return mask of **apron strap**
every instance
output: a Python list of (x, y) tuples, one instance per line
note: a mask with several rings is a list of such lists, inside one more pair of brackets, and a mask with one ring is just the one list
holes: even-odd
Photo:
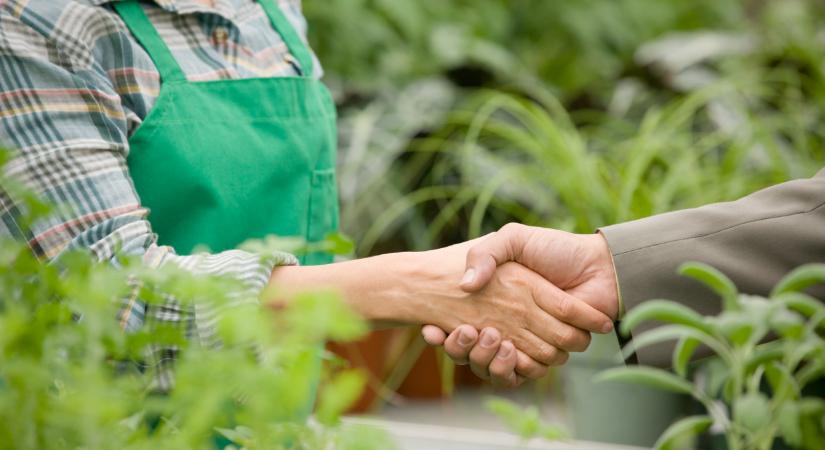
[(149, 20), (140, 4), (136, 1), (126, 0), (113, 3), (115, 9), (135, 37), (145, 49), (153, 61), (161, 77), (162, 82), (186, 81), (185, 75), (168, 47), (164, 42), (155, 28)]
[[(125, 0), (113, 3), (115, 9), (132, 33), (141, 44), (152, 59), (164, 82), (173, 81), (186, 81), (185, 75), (170, 50), (146, 15), (143, 9), (136, 0)], [(259, 2), (269, 18), (272, 25), (284, 41), (291, 54), (297, 59), (303, 76), (311, 78), (313, 71), (313, 60), (311, 52), (279, 7), (271, 0), (260, 0)]]
[(280, 34), (290, 52), (298, 61), (303, 77), (311, 77), (313, 73), (313, 60), (312, 55), (306, 44), (300, 37), (290, 22), (276, 4), (274, 0), (259, 0), (259, 4), (264, 9), (276, 31)]

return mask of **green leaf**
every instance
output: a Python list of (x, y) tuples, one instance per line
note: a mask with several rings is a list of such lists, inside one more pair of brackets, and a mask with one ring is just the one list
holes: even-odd
[(355, 248), (354, 242), (344, 234), (340, 233), (330, 233), (325, 237), (326, 247), (326, 251), (338, 255), (349, 255), (353, 253)]
[(367, 330), (367, 326), (363, 319), (353, 311), (351, 307), (342, 301), (339, 294), (332, 292), (319, 292), (310, 294), (299, 294), (284, 311), (279, 312), (277, 319), (286, 321), (292, 329), (290, 331), (296, 335), (311, 341), (322, 341), (327, 338), (338, 341), (350, 341), (362, 336)]
[(764, 366), (766, 377), (771, 387), (773, 394), (773, 398), (776, 403), (781, 403), (791, 396), (798, 398), (800, 393), (800, 389), (795, 379), (785, 366), (775, 361), (772, 361)]
[(794, 270), (782, 279), (774, 288), (771, 293), (771, 297), (790, 292), (799, 292), (803, 291), (809, 287), (819, 284), (825, 283), (825, 264), (817, 263), (804, 265)]
[(741, 346), (749, 340), (753, 333), (755, 328), (747, 316), (740, 311), (734, 312), (726, 311), (712, 319), (714, 325), (718, 332), (724, 336), (732, 343), (736, 346)]
[(733, 413), (734, 421), (740, 424), (747, 429), (753, 432), (759, 432), (771, 423), (771, 414), (769, 400), (763, 393), (748, 393), (738, 398), (734, 399), (733, 408)]
[(690, 337), (703, 343), (711, 349), (718, 355), (727, 360), (731, 359), (730, 353), (723, 343), (711, 336), (701, 331), (681, 325), (666, 325), (645, 332), (635, 336), (625, 347), (622, 351), (623, 357), (626, 359), (635, 352), (647, 346), (667, 341), (686, 337)]
[(678, 342), (672, 356), (672, 364), (675, 372), (682, 377), (687, 377), (687, 367), (690, 360), (697, 347), (699, 346), (700, 342), (699, 340), (688, 336), (683, 336)]
[(239, 426), (233, 429), (225, 428), (216, 428), (217, 433), (218, 432), (227, 439), (235, 444), (244, 446), (248, 444), (254, 437), (252, 430), (247, 427)]
[(535, 406), (523, 407), (509, 400), (495, 397), (491, 397), (486, 400), (485, 405), (488, 410), (500, 418), (507, 426), (511, 430), (522, 438), (529, 439), (536, 437), (541, 437), (547, 440), (554, 440), (565, 439), (570, 435), (562, 428), (556, 425), (542, 423), (538, 410)]
[(802, 440), (802, 431), (799, 404), (795, 402), (786, 402), (780, 406), (777, 412), (779, 432), (786, 443), (794, 447), (800, 447)]
[(689, 262), (680, 266), (679, 271), (681, 275), (689, 277), (701, 282), (718, 294), (723, 300), (724, 309), (730, 311), (740, 310), (740, 306), (738, 302), (738, 291), (732, 280), (718, 270), (707, 264), (696, 262)]
[(804, 333), (805, 329), (805, 323), (799, 315), (786, 310), (774, 311), (769, 320), (769, 324), (772, 330), (776, 331), (781, 336), (793, 339), (801, 337)]
[(722, 399), (729, 403), (733, 401), (737, 393), (735, 381), (733, 377), (728, 377), (725, 381), (722, 387)]
[(655, 450), (669, 450), (673, 449), (675, 445), (681, 442), (686, 438), (698, 435), (705, 431), (712, 425), (713, 421), (709, 416), (703, 415), (696, 415), (683, 418), (675, 422), (668, 427), (659, 438), (654, 445)]
[(307, 243), (305, 239), (301, 237), (286, 237), (269, 235), (262, 239), (252, 239), (242, 242), (238, 247), (239, 249), (263, 256), (273, 256), (284, 252), (299, 255), (307, 253)]
[(618, 381), (645, 385), (672, 392), (691, 395), (693, 394), (693, 386), (687, 381), (669, 372), (659, 369), (647, 367), (618, 367), (604, 371), (594, 377), (594, 382)]
[(745, 362), (745, 368), (748, 373), (755, 370), (757, 366), (767, 363), (769, 361), (781, 359), (785, 356), (785, 349), (782, 342), (775, 341), (760, 345), (756, 347)]
[(710, 397), (715, 398), (719, 396), (723, 388), (730, 376), (730, 368), (722, 359), (713, 358), (701, 365), (701, 370), (705, 377), (706, 381), (704, 384), (704, 392)]
[(687, 307), (677, 303), (667, 300), (651, 300), (642, 303), (629, 311), (621, 321), (621, 332), (625, 335), (629, 335), (630, 331), (635, 328), (641, 323), (646, 321), (653, 320), (683, 325), (691, 327), (709, 334), (712, 333), (712, 329), (704, 317)]
[(316, 416), (321, 423), (328, 425), (332, 425), (338, 422), (340, 415), (357, 401), (366, 383), (366, 376), (361, 372), (357, 370), (349, 370), (340, 373), (324, 385), (319, 398), (319, 404), (316, 412)]
[(816, 314), (825, 314), (825, 306), (818, 300), (806, 294), (799, 292), (783, 292), (772, 297), (773, 301), (782, 303), (790, 309), (798, 312), (809, 318), (814, 316)]
[(815, 412), (811, 414), (805, 414), (800, 402), (800, 426), (802, 430), (802, 443), (799, 447), (808, 450), (817, 450), (821, 447), (821, 443), (825, 441), (825, 415), (821, 412)]
[(501, 398), (489, 398), (485, 403), (486, 408), (497, 416), (515, 433), (524, 439), (530, 439), (536, 436), (540, 432), (542, 427), (539, 417), (538, 410), (534, 407), (523, 408), (511, 401)]
[(825, 399), (818, 398), (814, 397), (805, 397), (798, 402), (799, 404), (800, 411), (802, 415), (810, 415), (825, 414)]
[(803, 387), (812, 381), (825, 376), (825, 359), (818, 359), (810, 362), (804, 367), (797, 372), (797, 379), (800, 386)]
[(491, 397), (486, 400), (485, 405), (486, 409), (495, 414), (508, 423), (512, 423), (517, 422), (522, 413), (521, 407), (509, 400), (495, 397)]
[(541, 429), (538, 434), (538, 436), (545, 440), (550, 441), (562, 440), (569, 438), (569, 434), (567, 433), (565, 429), (560, 426), (550, 425), (544, 424), (546, 425), (542, 425)]

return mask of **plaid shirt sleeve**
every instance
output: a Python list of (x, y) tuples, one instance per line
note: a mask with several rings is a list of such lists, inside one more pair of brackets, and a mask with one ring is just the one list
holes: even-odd
[[(46, 261), (52, 261), (69, 249), (86, 249), (98, 260), (115, 262), (120, 255), (139, 255), (150, 268), (172, 263), (195, 273), (236, 277), (249, 289), (260, 291), (267, 283), (273, 266), (298, 264), (296, 258), (286, 252), (264, 260), (256, 255), (236, 250), (215, 254), (179, 255), (172, 248), (158, 245), (147, 217), (148, 211), (140, 203), (127, 171), (128, 135), (137, 113), (123, 105), (132, 88), (123, 78), (130, 74), (134, 77), (147, 76), (140, 67), (125, 65), (119, 68), (105, 67), (95, 55), (103, 41), (83, 41), (89, 36), (74, 36), (59, 27), (59, 21), (68, 14), (57, 7), (44, 9), (37, 14), (12, 2), (5, 4), (0, 0), (0, 143), (17, 151), (4, 170), (52, 204), (60, 205), (55, 215), (26, 229), (19, 225), (19, 206), (0, 185), (0, 233), (26, 240), (34, 253)], [(135, 330), (153, 322), (173, 323), (183, 328), (189, 337), (207, 345), (213, 344), (213, 315), (202, 307), (183, 308), (171, 297), (165, 305), (153, 307), (134, 298), (125, 300), (119, 320), (125, 330)], [(175, 348), (154, 348), (147, 363), (159, 367), (174, 358)], [(97, 35), (126, 32), (110, 18), (97, 23)], [(171, 378), (165, 373), (158, 380), (161, 391), (171, 386)], [(54, 44), (74, 41), (76, 48)], [(45, 23), (58, 24), (48, 29)]]

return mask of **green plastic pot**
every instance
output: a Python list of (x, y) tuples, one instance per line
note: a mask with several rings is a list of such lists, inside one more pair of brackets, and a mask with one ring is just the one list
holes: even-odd
[(566, 400), (575, 437), (582, 440), (638, 446), (650, 448), (666, 428), (677, 419), (688, 414), (691, 398), (638, 385), (614, 382), (595, 383), (592, 378), (602, 371), (622, 364), (617, 336), (613, 335), (594, 335), (589, 351), (579, 354), (573, 354), (563, 370)]

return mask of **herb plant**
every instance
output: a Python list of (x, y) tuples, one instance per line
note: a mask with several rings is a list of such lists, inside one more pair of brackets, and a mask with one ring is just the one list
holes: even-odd
[[(332, 86), (340, 112), (342, 227), (356, 240), (360, 257), (390, 251), (421, 250), (455, 243), (493, 231), (511, 221), (589, 233), (596, 227), (668, 211), (738, 198), (769, 185), (811, 175), (825, 164), (825, 70), (821, 32), (825, 9), (821, 0), (585, 0), (574, 2), (531, 0), (339, 0), (303, 0), (310, 40), (325, 68), (325, 80)], [(412, 344), (386, 380), (391, 391), (423, 347)], [(445, 358), (444, 385), (451, 384), (452, 366)]]
[[(349, 340), (364, 334), (366, 325), (332, 293), (305, 295), (279, 311), (261, 305), (257, 296), (227, 278), (195, 276), (171, 266), (149, 270), (138, 260), (125, 258), (116, 265), (95, 262), (87, 252), (69, 251), (49, 265), (37, 259), (25, 243), (0, 237), (0, 447), (14, 449), (202, 449), (229, 448), (260, 449), (387, 448), (391, 446), (379, 431), (338, 425), (338, 416), (356, 399), (364, 384), (362, 374), (345, 368), (320, 352), (325, 339)], [(147, 321), (141, 329), (127, 333), (122, 330), (117, 316), (123, 304), (133, 298), (166, 308), (169, 314), (214, 314), (215, 335)], [(21, 226), (48, 216), (49, 207), (15, 182), (0, 176), (0, 192), (21, 199), (25, 207), (15, 219)], [(314, 419), (304, 420), (316, 399), (312, 381), (321, 374), (322, 381)], [(158, 377), (173, 377), (172, 389), (159, 389)], [(333, 240), (326, 248), (347, 247), (339, 240)], [(319, 367), (319, 355), (325, 357), (324, 370)], [(149, 361), (162, 361), (157, 367)]]
[(534, 406), (522, 407), (512, 401), (502, 398), (492, 397), (487, 400), (485, 407), (499, 417), (506, 425), (509, 429), (521, 438), (523, 444), (526, 444), (530, 439), (538, 438), (550, 441), (564, 439), (569, 437), (567, 432), (561, 427), (556, 425), (543, 423), (540, 417), (538, 409)]
[[(803, 395), (805, 386), (825, 374), (825, 340), (821, 337), (825, 324), (825, 305), (804, 292), (811, 286), (825, 282), (825, 264), (805, 265), (793, 271), (777, 284), (768, 298), (739, 293), (731, 280), (714, 268), (698, 263), (687, 263), (680, 268), (680, 272), (705, 284), (721, 297), (722, 312), (716, 317), (703, 317), (686, 306), (666, 300), (649, 300), (628, 312), (622, 321), (621, 330), (625, 335), (644, 322), (654, 320), (668, 324), (636, 335), (624, 350), (626, 356), (643, 347), (670, 340), (678, 340), (671, 360), (675, 373), (651, 367), (622, 367), (606, 370), (597, 379), (633, 382), (692, 396), (704, 406), (706, 414), (683, 418), (670, 426), (662, 435), (656, 445), (657, 449), (670, 449), (680, 439), (704, 432), (712, 426), (724, 433), (729, 450), (769, 450), (779, 437), (795, 448), (819, 449), (825, 440), (825, 399)], [(688, 369), (689, 362), (700, 346), (706, 347), (715, 357), (701, 372), (705, 375), (691, 382)], [(776, 338), (765, 343), (772, 335)]]

